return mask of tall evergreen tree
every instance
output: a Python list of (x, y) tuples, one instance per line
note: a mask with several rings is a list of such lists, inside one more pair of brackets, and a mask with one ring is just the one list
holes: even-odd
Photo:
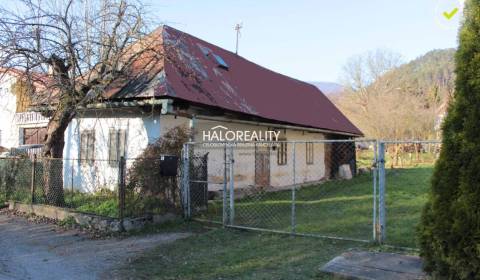
[(459, 33), (459, 45), (456, 55), (456, 83), (455, 98), (448, 111), (448, 115), (443, 126), (443, 137), (442, 150), (434, 172), (429, 200), (423, 212), (422, 221), (419, 229), (421, 250), (421, 254), (425, 261), (425, 270), (438, 278), (453, 279), (480, 279), (480, 0), (466, 0), (463, 23)]

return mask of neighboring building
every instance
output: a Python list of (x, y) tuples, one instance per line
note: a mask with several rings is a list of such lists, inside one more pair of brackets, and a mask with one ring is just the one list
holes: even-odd
[(31, 153), (39, 153), (40, 147), (43, 143), (46, 132), (46, 127), (48, 123), (48, 119), (37, 112), (28, 111), (28, 101), (25, 96), (17, 96), (13, 91), (13, 87), (19, 77), (18, 71), (0, 69), (0, 99), (2, 104), (0, 110), (0, 146), (9, 149), (16, 148)]
[[(105, 93), (105, 102), (90, 105), (79, 113), (77, 118), (71, 122), (65, 134), (64, 167), (64, 183), (76, 189), (85, 189), (85, 186), (112, 187), (118, 176), (116, 161), (121, 156), (131, 159), (138, 157), (149, 143), (153, 143), (167, 131), (175, 126), (183, 125), (194, 129), (193, 141), (203, 142), (204, 134), (218, 129), (280, 132), (280, 140), (301, 140), (308, 141), (328, 139), (349, 139), (363, 135), (315, 86), (274, 72), (249, 61), (231, 52), (170, 27), (163, 25), (145, 39), (155, 43), (154, 48), (161, 58), (153, 63), (144, 57), (135, 62), (131, 72), (141, 73), (131, 79), (115, 82)], [(280, 144), (273, 148), (251, 148), (244, 151), (237, 150), (235, 156), (235, 174), (249, 174), (245, 176), (235, 176), (236, 188), (252, 185), (285, 186), (294, 182), (290, 172), (292, 166), (292, 148)], [(296, 183), (313, 182), (328, 178), (333, 169), (339, 168), (328, 164), (335, 148), (318, 143), (304, 143), (297, 146), (297, 173)], [(208, 153), (209, 190), (218, 190), (223, 179), (223, 149), (199, 147), (194, 152), (200, 155)], [(356, 148), (352, 145), (353, 153), (354, 158)], [(88, 159), (101, 159), (94, 162)]]

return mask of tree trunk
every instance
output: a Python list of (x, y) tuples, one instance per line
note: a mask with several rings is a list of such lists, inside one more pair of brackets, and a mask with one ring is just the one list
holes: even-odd
[(57, 110), (48, 123), (47, 132), (47, 136), (43, 151), (43, 169), (45, 202), (50, 205), (60, 206), (64, 206), (63, 173), (63, 163), (64, 135), (68, 125), (75, 115), (75, 109), (71, 106), (62, 106), (63, 108)]

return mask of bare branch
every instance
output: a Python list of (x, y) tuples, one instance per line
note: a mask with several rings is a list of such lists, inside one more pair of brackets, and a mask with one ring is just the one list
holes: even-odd
[(62, 155), (64, 131), (69, 123), (78, 113), (78, 108), (85, 107), (88, 103), (97, 102), (102, 99), (106, 88), (114, 81), (133, 79), (135, 75), (143, 75), (137, 69), (133, 71), (134, 65), (139, 58), (145, 60), (145, 65), (156, 64), (163, 54), (154, 45), (159, 42), (143, 39), (148, 32), (141, 3), (136, 0), (20, 0), (17, 11), (0, 6), (0, 68), (18, 71), (32, 86), (32, 97), (36, 98), (38, 105), (48, 105), (52, 117), (48, 127), (44, 156), (57, 157)]

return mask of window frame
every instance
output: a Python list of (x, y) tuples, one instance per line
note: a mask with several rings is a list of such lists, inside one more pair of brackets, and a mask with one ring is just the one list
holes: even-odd
[(313, 165), (314, 163), (314, 143), (312, 142), (307, 142), (305, 143), (306, 151), (305, 149), (306, 155), (306, 164), (309, 165)]
[(288, 143), (283, 141), (287, 141), (285, 140), (278, 140), (283, 142), (278, 143), (277, 152), (277, 165), (280, 166), (286, 166), (288, 163)]
[(96, 137), (95, 130), (89, 130), (83, 130), (80, 134), (79, 156), (80, 161), (84, 164), (87, 163), (91, 165), (94, 162), (95, 158), (95, 147)]
[(47, 132), (47, 127), (23, 127), (19, 129), (21, 130), (20, 136), (20, 139), (21, 145), (43, 145), (45, 141), (45, 139)]
[(109, 128), (108, 151), (108, 161), (111, 166), (118, 166), (118, 163), (121, 157), (125, 157), (126, 155), (127, 129)]

